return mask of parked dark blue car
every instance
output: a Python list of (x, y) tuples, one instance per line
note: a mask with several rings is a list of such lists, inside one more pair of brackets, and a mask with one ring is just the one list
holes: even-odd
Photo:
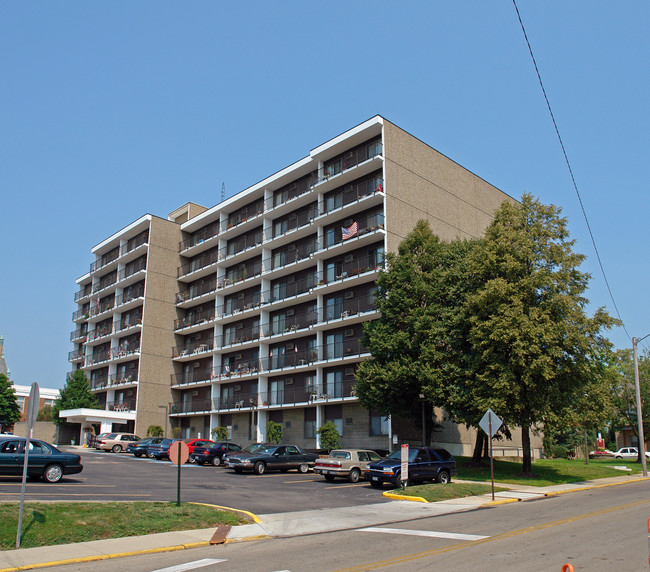
[[(450, 482), (452, 476), (457, 476), (456, 462), (450, 453), (444, 449), (427, 447), (409, 447), (408, 484), (417, 483), (429, 480), (434, 482), (445, 483)], [(398, 487), (402, 486), (401, 467), (401, 450), (396, 450), (384, 460), (368, 464), (364, 475), (374, 488), (381, 488), (385, 482)]]
[(148, 446), (161, 443), (163, 439), (162, 437), (149, 437), (140, 440), (140, 441), (130, 443), (126, 448), (126, 452), (134, 454), (137, 457), (148, 456)]

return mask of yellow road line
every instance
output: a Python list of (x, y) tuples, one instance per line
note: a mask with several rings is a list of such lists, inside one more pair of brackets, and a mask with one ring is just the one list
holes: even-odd
[(460, 543), (452, 546), (417, 553), (391, 559), (338, 570), (335, 572), (361, 572), (367, 570), (371, 570), (424, 558), (431, 556), (463, 549), (468, 547), (509, 538), (586, 519), (595, 517), (617, 511), (635, 507), (644, 504), (650, 503), (650, 499), (646, 499), (610, 508), (571, 517), (538, 525), (515, 530), (496, 535), (485, 539)]

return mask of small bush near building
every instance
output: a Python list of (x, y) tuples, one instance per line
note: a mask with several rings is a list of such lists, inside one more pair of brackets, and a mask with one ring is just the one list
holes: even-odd
[(329, 421), (319, 428), (316, 432), (319, 436), (321, 448), (330, 451), (341, 447), (341, 436), (333, 422)]

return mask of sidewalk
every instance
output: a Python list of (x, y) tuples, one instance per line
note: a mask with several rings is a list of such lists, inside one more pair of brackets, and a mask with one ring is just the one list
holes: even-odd
[[(0, 572), (5, 572), (107, 559), (149, 553), (180, 550), (209, 545), (216, 532), (221, 532), (225, 537), (225, 543), (276, 537), (287, 537), (382, 525), (412, 519), (466, 511), (484, 507), (491, 507), (506, 503), (540, 499), (561, 494), (650, 480), (642, 477), (625, 475), (624, 476), (546, 487), (520, 486), (496, 493), (494, 502), (490, 494), (431, 503), (398, 500), (368, 505), (285, 513), (258, 515), (256, 523), (234, 527), (229, 530), (217, 531), (214, 528), (153, 534), (145, 536), (103, 540), (64, 545), (13, 550), (0, 552)], [(495, 486), (510, 487), (514, 485), (495, 483)]]

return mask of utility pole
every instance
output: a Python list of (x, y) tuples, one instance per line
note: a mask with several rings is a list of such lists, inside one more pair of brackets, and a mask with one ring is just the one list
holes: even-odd
[(641, 457), (643, 476), (647, 478), (647, 467), (644, 431), (643, 424), (642, 406), (641, 401), (639, 375), (638, 366), (637, 343), (650, 335), (648, 334), (642, 338), (632, 338), (634, 367), (635, 387), (637, 415), (639, 446), (639, 450)]

